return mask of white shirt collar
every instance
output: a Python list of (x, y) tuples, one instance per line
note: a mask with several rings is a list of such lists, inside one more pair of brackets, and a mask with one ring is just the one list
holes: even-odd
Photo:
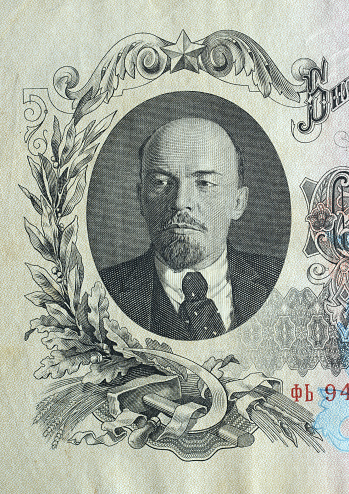
[[(184, 295), (182, 291), (182, 280), (187, 272), (194, 272), (194, 269), (185, 269), (179, 272), (175, 271), (168, 266), (156, 255), (155, 258), (155, 266), (160, 281), (171, 300), (179, 304), (184, 300)], [(225, 249), (221, 256), (211, 265), (199, 271), (205, 278), (208, 284), (208, 290), (207, 297), (214, 299), (223, 289), (227, 285), (228, 279), (228, 272), (227, 249)]]

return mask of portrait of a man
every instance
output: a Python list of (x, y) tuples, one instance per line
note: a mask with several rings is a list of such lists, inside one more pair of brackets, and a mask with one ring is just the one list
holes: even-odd
[(217, 337), (230, 331), (244, 323), (260, 309), (276, 283), (284, 261), (274, 256), (237, 250), (230, 239), (234, 236), (234, 225), (243, 215), (249, 200), (249, 190), (244, 181), (244, 155), (235, 141), (234, 135), (210, 119), (187, 116), (171, 120), (160, 126), (145, 139), (139, 150), (139, 180), (137, 186), (137, 194), (140, 210), (146, 224), (150, 240), (150, 248), (143, 254), (131, 259), (100, 270), (100, 276), (110, 295), (125, 314), (142, 327), (158, 335), (179, 340), (199, 340)]

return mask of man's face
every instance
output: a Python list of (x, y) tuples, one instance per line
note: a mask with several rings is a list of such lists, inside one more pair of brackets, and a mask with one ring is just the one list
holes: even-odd
[(222, 253), (225, 248), (229, 227), (232, 219), (237, 219), (242, 215), (247, 203), (248, 188), (238, 188), (238, 155), (229, 137), (221, 127), (214, 123), (203, 119), (180, 119), (172, 122), (158, 129), (145, 146), (142, 164), (142, 179), (138, 189), (142, 213), (146, 221), (152, 243), (156, 251), (172, 269), (177, 270), (193, 267), (201, 269), (213, 263)]

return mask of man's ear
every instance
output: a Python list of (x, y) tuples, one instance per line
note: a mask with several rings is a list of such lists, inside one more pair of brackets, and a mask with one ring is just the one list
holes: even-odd
[(142, 195), (142, 185), (139, 181), (139, 183), (137, 183), (136, 192), (137, 190), (137, 196), (140, 206), (140, 211), (142, 216), (144, 216), (143, 206)]
[(241, 217), (247, 206), (249, 189), (247, 189), (249, 188), (245, 186), (240, 188), (239, 188), (237, 192), (236, 202), (235, 206), (232, 211), (232, 218), (233, 220), (237, 220)]

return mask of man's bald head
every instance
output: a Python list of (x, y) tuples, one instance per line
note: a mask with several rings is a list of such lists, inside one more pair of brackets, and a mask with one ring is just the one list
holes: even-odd
[(225, 159), (236, 160), (237, 164), (238, 186), (242, 188), (244, 181), (244, 168), (243, 157), (241, 151), (230, 134), (218, 124), (212, 121), (201, 118), (182, 118), (170, 122), (160, 127), (151, 135), (145, 140), (139, 150), (139, 155), (141, 166), (140, 174), (142, 178), (143, 163), (144, 161), (148, 164), (159, 163), (167, 159), (169, 155), (176, 155), (185, 159), (185, 155), (194, 153), (212, 157), (212, 159)]
[(231, 221), (238, 219), (246, 208), (248, 193), (248, 189), (242, 186), (243, 177), (242, 158), (241, 153), (225, 130), (216, 123), (201, 118), (183, 118), (168, 123), (157, 129), (141, 148), (141, 182), (138, 187), (141, 211), (146, 221), (153, 246), (166, 263), (175, 270), (179, 270), (194, 266), (199, 269), (209, 265), (217, 259), (226, 246), (228, 232)]

